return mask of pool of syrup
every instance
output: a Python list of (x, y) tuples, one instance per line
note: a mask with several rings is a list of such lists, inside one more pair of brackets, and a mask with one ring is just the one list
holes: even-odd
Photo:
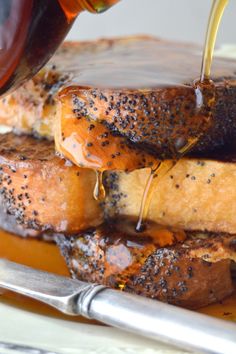
[[(24, 239), (0, 230), (0, 257), (3, 258), (41, 270), (50, 272), (64, 276), (69, 276), (69, 272), (67, 268), (64, 260), (60, 254), (59, 250), (55, 244), (31, 239)], [(65, 315), (50, 307), (44, 304), (17, 294), (8, 291), (2, 290), (0, 292), (0, 302), (14, 307), (23, 309), (27, 311), (40, 314), (46, 316), (54, 317), (70, 321), (77, 321), (77, 322), (94, 324), (97, 322), (88, 320), (79, 316), (75, 317)]]
[[(0, 230), (0, 257), (6, 258), (12, 261), (16, 262), (42, 270), (65, 276), (69, 276), (69, 273), (65, 263), (56, 245), (54, 244), (32, 239), (23, 239), (19, 237)], [(16, 308), (21, 308), (27, 311), (40, 314), (46, 316), (54, 317), (70, 321), (75, 321), (83, 323), (97, 324), (97, 322), (88, 320), (81, 317), (71, 317), (60, 313), (56, 310), (36, 301), (17, 294), (12, 293), (8, 291), (3, 291), (0, 297), (1, 302)], [(205, 308), (200, 309), (199, 312), (228, 320), (236, 321), (236, 291), (234, 295), (224, 300), (223, 303), (211, 305)]]

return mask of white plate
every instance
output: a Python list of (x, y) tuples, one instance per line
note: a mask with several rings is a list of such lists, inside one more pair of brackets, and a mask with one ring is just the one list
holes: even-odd
[(155, 354), (179, 354), (185, 352), (162, 344), (136, 336), (127, 333), (113, 328), (91, 324), (86, 324), (54, 318), (29, 312), (22, 309), (18, 309), (8, 305), (0, 303), (0, 354), (26, 353), (31, 354)]

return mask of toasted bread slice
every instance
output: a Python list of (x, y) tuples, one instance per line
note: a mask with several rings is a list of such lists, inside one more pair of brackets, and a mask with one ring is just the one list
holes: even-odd
[[(120, 226), (116, 227), (116, 223), (97, 228), (69, 238), (58, 237), (57, 241), (73, 277), (85, 281), (101, 283), (119, 289), (189, 308), (195, 309), (221, 300), (232, 293), (233, 288), (230, 270), (230, 258), (236, 259), (235, 245), (236, 237), (224, 235), (219, 236), (217, 241), (222, 250), (222, 254), (218, 257), (216, 263), (209, 262), (216, 252), (212, 237), (208, 235), (195, 235), (191, 240), (191, 234), (187, 234), (187, 240), (183, 243), (179, 242), (171, 246), (161, 247), (153, 239), (139, 235), (128, 235), (120, 230)], [(207, 262), (201, 258), (201, 252), (210, 256)], [(198, 254), (193, 254), (197, 249)], [(205, 250), (208, 243), (208, 251)]]
[[(24, 235), (30, 234), (37, 235), (46, 230), (54, 232), (76, 233), (91, 226), (95, 226), (103, 221), (103, 212), (107, 217), (122, 216), (132, 216), (137, 218), (146, 181), (150, 173), (150, 169), (141, 169), (129, 173), (121, 172), (107, 172), (104, 179), (107, 195), (105, 200), (102, 204), (94, 200), (93, 193), (96, 180), (94, 171), (73, 166), (70, 162), (55, 156), (54, 143), (46, 140), (40, 140), (26, 136), (18, 136), (11, 134), (0, 135), (0, 152), (1, 194), (2, 204), (0, 222), (1, 226), (8, 230)], [(186, 158), (179, 161), (172, 171), (168, 174), (155, 186), (148, 217), (152, 221), (162, 225), (174, 226), (189, 230), (206, 230), (216, 232), (236, 233), (236, 190), (235, 186), (236, 164), (232, 162), (212, 160)], [(14, 219), (21, 227), (13, 231)]]
[[(73, 233), (88, 227), (90, 225), (97, 225), (103, 221), (103, 213), (99, 205), (93, 198), (93, 190), (95, 182), (95, 174), (92, 170), (80, 169), (73, 165), (68, 161), (63, 160), (55, 155), (54, 144), (45, 140), (39, 140), (26, 136), (19, 136), (9, 133), (10, 134), (0, 135), (0, 182), (1, 204), (1, 213), (6, 213), (13, 217), (5, 217), (1, 216), (2, 226), (9, 230), (14, 231), (23, 235), (38, 235), (44, 232), (58, 232)], [(14, 229), (13, 218), (20, 227)]]
[[(54, 123), (57, 110), (57, 96), (60, 91), (61, 105), (66, 105), (66, 112), (70, 111), (70, 119), (77, 121), (76, 134), (82, 132), (80, 138), (85, 144), (87, 133), (79, 128), (79, 119), (82, 123), (85, 118), (92, 124), (103, 124), (111, 140), (113, 135), (120, 137), (129, 147), (157, 158), (165, 158), (175, 155), (189, 140), (207, 132), (199, 141), (195, 148), (196, 151), (209, 151), (235, 138), (236, 132), (235, 108), (236, 84), (235, 66), (232, 60), (215, 58), (212, 73), (215, 85), (213, 89), (214, 103), (210, 122), (206, 117), (206, 111), (199, 106), (202, 92), (193, 87), (193, 81), (199, 77), (201, 58), (201, 49), (197, 46), (159, 40), (151, 37), (135, 37), (77, 43), (67, 43), (62, 46), (51, 61), (30, 81), (16, 91), (0, 101), (0, 122), (11, 126), (18, 130), (52, 138), (54, 134)], [(66, 152), (67, 147), (63, 146), (63, 135), (58, 137), (57, 147)], [(108, 149), (106, 144), (102, 153), (98, 152), (99, 158), (106, 156)], [(113, 161), (106, 158), (102, 166), (108, 168)], [(117, 149), (119, 153), (121, 143), (118, 138)], [(116, 163), (113, 169), (125, 165)], [(209, 92), (204, 92), (203, 99), (208, 97)], [(65, 115), (60, 117), (64, 122)], [(138, 159), (137, 168), (141, 165)]]

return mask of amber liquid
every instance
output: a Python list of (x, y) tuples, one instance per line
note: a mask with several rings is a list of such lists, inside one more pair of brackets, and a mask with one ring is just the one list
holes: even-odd
[(14, 0), (0, 0), (1, 17), (0, 26), (0, 46), (2, 50), (0, 52), (0, 95), (4, 93), (8, 90), (21, 84), (28, 78), (33, 76), (50, 58), (64, 38), (68, 32), (73, 22), (68, 22), (66, 17), (58, 1), (54, 0), (20, 0), (22, 1)]
[(138, 221), (136, 227), (136, 231), (139, 232), (143, 232), (141, 231), (145, 229), (145, 226), (151, 201), (155, 188), (155, 186), (159, 183), (160, 179), (164, 177), (173, 167), (174, 161), (170, 161), (166, 160), (166, 161), (158, 163), (158, 166), (151, 169), (150, 174), (147, 180), (146, 184), (142, 198)]
[[(33, 239), (24, 239), (0, 230), (0, 258), (6, 258), (12, 261), (32, 267), (41, 270), (64, 276), (69, 276), (69, 272), (67, 268), (64, 260), (55, 244), (54, 244)], [(12, 306), (16, 308), (23, 308), (27, 311), (41, 314), (46, 316), (55, 317), (70, 321), (76, 321), (86, 323), (96, 323), (81, 317), (73, 317), (62, 314), (56, 310), (44, 304), (17, 294), (15, 294), (5, 290), (0, 290), (0, 300), (1, 302)]]
[(93, 0), (22, 0), (0, 0), (0, 96), (9, 90), (15, 88), (38, 72), (50, 58), (66, 36), (72, 25), (75, 19), (81, 11), (86, 10), (94, 12), (102, 12), (120, 0), (105, 0), (101, 1)]
[(203, 82), (210, 79), (211, 69), (215, 45), (218, 31), (224, 11), (226, 7), (228, 4), (228, 0), (213, 0), (213, 2), (209, 19), (207, 31), (206, 35), (205, 44), (203, 55), (200, 81)]
[(95, 200), (100, 201), (104, 200), (106, 196), (106, 193), (105, 188), (103, 182), (103, 172), (98, 170), (95, 170), (96, 176), (96, 181), (94, 189), (94, 191), (93, 195)]

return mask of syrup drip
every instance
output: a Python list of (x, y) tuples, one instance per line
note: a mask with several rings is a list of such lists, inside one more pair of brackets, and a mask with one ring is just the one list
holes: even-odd
[(180, 157), (182, 157), (189, 151), (194, 147), (199, 139), (199, 137), (194, 137), (196, 138), (189, 138), (187, 144), (182, 147), (178, 150), (178, 152), (180, 155)]
[(142, 232), (143, 229), (145, 229), (145, 225), (147, 218), (150, 205), (153, 195), (156, 186), (165, 175), (173, 169), (178, 162), (180, 158), (184, 156), (188, 152), (192, 149), (197, 142), (199, 138), (198, 137), (194, 138), (189, 138), (188, 142), (182, 147), (178, 150), (179, 157), (175, 160), (167, 160), (159, 163), (156, 168), (152, 168), (146, 184), (142, 198), (141, 204), (138, 221), (136, 227), (136, 232)]
[(205, 41), (205, 45), (203, 55), (200, 81), (203, 82), (210, 79), (211, 69), (215, 44), (220, 23), (225, 9), (228, 4), (229, 0), (213, 0), (213, 2), (209, 19), (206, 37)]
[(96, 176), (96, 183), (94, 188), (94, 192), (93, 195), (95, 200), (100, 201), (104, 200), (106, 196), (106, 193), (105, 188), (103, 182), (103, 171), (97, 170), (95, 170)]
[[(80, 0), (80, 1), (83, 5), (83, 7), (87, 9), (91, 12), (101, 13), (113, 6), (121, 0)], [(78, 0), (75, 1), (78, 2)]]
[(145, 228), (145, 223), (147, 218), (150, 205), (155, 187), (164, 176), (172, 169), (175, 162), (171, 160), (165, 160), (167, 161), (159, 162), (159, 163), (157, 167), (151, 169), (151, 171), (146, 184), (142, 198), (138, 221), (136, 227), (136, 231), (138, 232), (142, 232)]
[(85, 9), (93, 13), (98, 13), (106, 11), (107, 9), (116, 4), (119, 0), (101, 0), (103, 1), (97, 0), (58, 0), (59, 3), (65, 14), (67, 18), (68, 22), (73, 21), (77, 16), (77, 15)]

